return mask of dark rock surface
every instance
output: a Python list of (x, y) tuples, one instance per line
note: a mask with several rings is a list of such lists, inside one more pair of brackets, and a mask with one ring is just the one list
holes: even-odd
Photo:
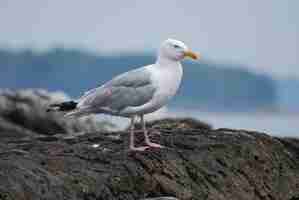
[(158, 197), (156, 198), (146, 198), (141, 200), (179, 200), (177, 198), (173, 197)]
[[(166, 118), (162, 119), (154, 120), (147, 122), (147, 126), (152, 128), (156, 130), (160, 130), (161, 129), (170, 131), (173, 130), (181, 130), (181, 131), (185, 130), (189, 130), (189, 131), (193, 129), (195, 130), (202, 129), (212, 129), (212, 125), (211, 125), (207, 123), (196, 119), (190, 118)], [(141, 124), (138, 124), (134, 127), (141, 129)], [(129, 127), (126, 129), (129, 130)]]
[[(29, 200), (41, 199), (50, 200), (74, 199), (79, 200), (135, 200), (165, 196), (171, 196), (183, 200), (195, 199), (224, 200), (293, 200), (299, 198), (299, 140), (288, 138), (284, 139), (272, 137), (266, 134), (241, 130), (220, 129), (216, 130), (202, 128), (164, 129), (159, 127), (160, 134), (151, 134), (152, 139), (161, 143), (167, 147), (163, 149), (152, 149), (145, 152), (137, 153), (128, 152), (128, 134), (124, 132), (92, 132), (77, 137), (55, 136), (26, 138), (6, 140), (0, 140), (0, 200), (24, 199)], [(142, 134), (139, 134), (137, 140), (142, 142)], [(195, 127), (187, 124), (183, 127)]]

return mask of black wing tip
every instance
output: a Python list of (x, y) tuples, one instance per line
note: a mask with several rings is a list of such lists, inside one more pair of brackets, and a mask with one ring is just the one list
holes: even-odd
[(76, 108), (76, 107), (78, 103), (73, 101), (66, 101), (68, 102), (64, 102), (57, 104), (53, 104), (49, 105), (49, 106), (46, 110), (46, 112), (55, 111), (70, 111)]

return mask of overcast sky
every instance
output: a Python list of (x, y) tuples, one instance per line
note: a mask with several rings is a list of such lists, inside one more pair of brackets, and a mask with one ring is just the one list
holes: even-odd
[(57, 46), (85, 48), (94, 51), (104, 52), (145, 51), (154, 50), (162, 40), (170, 37), (182, 40), (191, 48), (202, 53), (204, 57), (221, 61), (243, 63), (253, 70), (260, 72), (264, 72), (278, 76), (299, 76), (299, 0), (192, 0), (187, 1), (155, 0), (148, 1), (136, 0), (128, 0), (124, 1), (118, 0), (31, 0), (0, 0), (0, 47), (30, 47), (40, 49)]

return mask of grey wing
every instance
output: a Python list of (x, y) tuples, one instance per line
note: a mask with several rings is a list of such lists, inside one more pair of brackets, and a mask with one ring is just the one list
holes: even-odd
[(144, 68), (140, 68), (120, 75), (116, 77), (102, 86), (91, 90), (87, 92), (84, 96), (80, 98), (79, 102), (78, 107), (101, 108), (107, 108), (114, 111), (119, 111), (127, 107), (134, 106), (140, 106), (146, 103), (151, 100), (153, 96), (156, 89), (151, 81), (150, 73)]

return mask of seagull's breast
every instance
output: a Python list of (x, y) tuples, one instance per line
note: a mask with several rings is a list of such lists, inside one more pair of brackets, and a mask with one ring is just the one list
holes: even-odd
[(152, 103), (154, 107), (159, 107), (159, 108), (165, 105), (176, 93), (180, 85), (182, 77), (183, 72), (182, 67), (180, 63), (175, 64), (177, 65), (162, 67), (157, 66), (157, 67), (152, 69), (152, 80), (157, 89), (155, 94), (152, 100)]

